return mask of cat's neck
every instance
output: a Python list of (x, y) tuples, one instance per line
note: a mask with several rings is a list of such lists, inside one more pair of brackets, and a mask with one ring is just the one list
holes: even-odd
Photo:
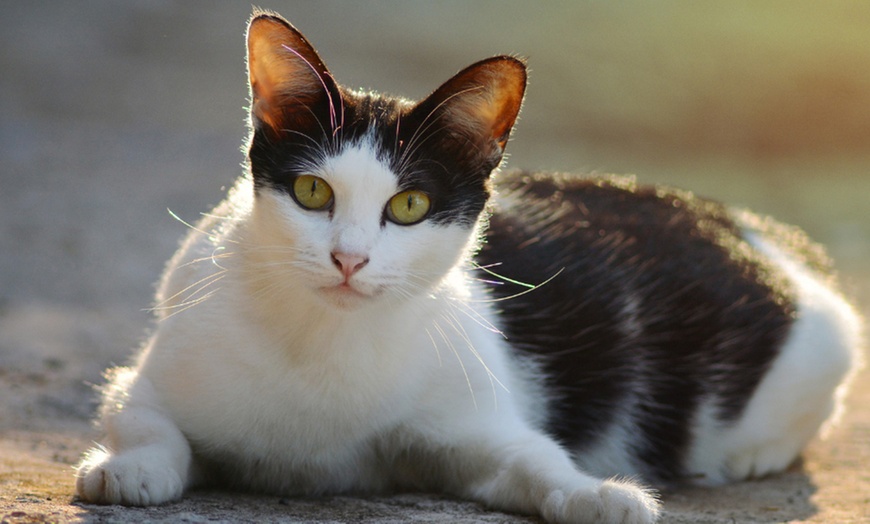
[(251, 303), (248, 312), (261, 329), (261, 333), (278, 343), (274, 347), (280, 348), (297, 365), (306, 363), (319, 368), (339, 366), (344, 368), (349, 363), (377, 360), (384, 362), (404, 361), (418, 352), (432, 356), (433, 348), (428, 334), (436, 334), (431, 321), (452, 314), (450, 302), (455, 300), (452, 284), (444, 284), (430, 294), (409, 298), (400, 303), (378, 301), (351, 309), (340, 309), (305, 290), (287, 289)]

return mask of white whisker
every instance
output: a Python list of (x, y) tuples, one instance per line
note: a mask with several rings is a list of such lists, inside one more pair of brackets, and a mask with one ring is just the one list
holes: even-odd
[(554, 274), (539, 284), (532, 285), (509, 279), (509, 278), (487, 271), (487, 272), (500, 278), (507, 282), (528, 288), (525, 290), (509, 296), (492, 299), (485, 299), (469, 300), (470, 303), (494, 303), (514, 299), (534, 291), (550, 282), (560, 275), (566, 268), (562, 268)]
[[(218, 236), (216, 231), (210, 232), (205, 231), (193, 225), (179, 217), (176, 213), (174, 213), (171, 209), (167, 208), (167, 212), (176, 220), (184, 225), (190, 229), (199, 233), (203, 235), (210, 240), (215, 241)], [(231, 243), (239, 243), (232, 239), (228, 238), (222, 238), (223, 241)]]
[(504, 333), (469, 304), (466, 301), (454, 299), (447, 299), (450, 300), (450, 305), (465, 315), (473, 321), (485, 329), (500, 336), (505, 337)]
[[(203, 296), (198, 298), (194, 300), (186, 301), (176, 306), (171, 306), (179, 308), (173, 311), (168, 315), (160, 319), (164, 321), (193, 307), (203, 302), (212, 297), (215, 293), (221, 289), (220, 287), (215, 289), (211, 290)], [(224, 277), (222, 277), (216, 280), (220, 280)]]
[(197, 297), (195, 296), (221, 280), (226, 276), (224, 271), (209, 276), (202, 280), (211, 279), (189, 295), (180, 303), (169, 306), (155, 306), (147, 311), (158, 312), (172, 311), (167, 315), (160, 318), (160, 321), (164, 321), (176, 315), (204, 302), (213, 296), (220, 288), (211, 289), (204, 295)]
[(433, 347), (435, 350), (438, 361), (439, 367), (443, 367), (443, 362), (441, 356), (440, 351), (436, 342), (435, 342), (434, 338), (428, 328), (423, 328), (432, 343)]
[[(432, 109), (426, 116), (412, 135), (407, 144), (405, 151), (401, 153), (398, 163), (399, 167), (404, 167), (405, 163), (405, 159), (417, 149), (415, 143), (421, 135), (428, 132), (429, 128), (438, 120), (434, 118), (430, 123), (429, 121), (442, 107), (454, 98), (473, 91), (484, 89), (483, 86), (476, 86), (456, 92), (443, 100)], [(426, 139), (432, 136), (435, 133), (431, 133)]]
[(491, 370), (475, 347), (468, 334), (461, 322), (451, 311), (442, 316), (460, 337), (463, 341), (467, 348), (482, 366), (486, 372), (492, 388), (494, 402), (497, 406), (497, 395), (495, 388), (496, 382), (503, 390), (508, 391), (507, 387), (499, 380)]
[[(224, 268), (203, 278), (193, 283), (147, 310), (152, 312), (170, 310), (188, 305), (193, 299), (197, 295), (216, 282), (224, 278), (227, 272)], [(191, 292), (182, 300), (180, 304), (170, 305), (165, 305), (192, 289), (193, 288), (198, 288)], [(195, 300), (199, 303), (199, 298)]]
[(453, 352), (458, 361), (464, 376), (471, 395), (473, 406), (478, 410), (474, 389), (466, 368), (464, 362), (452, 342), (443, 329), (439, 324), (437, 320), (433, 319), (432, 322), (433, 326), (445, 342), (450, 350)]
[(227, 270), (216, 261), (219, 259), (227, 259), (236, 256), (238, 252), (228, 252), (219, 254), (215, 254), (216, 252), (225, 248), (221, 246), (214, 249), (212, 255), (191, 260), (179, 266), (179, 268), (191, 266), (200, 262), (211, 261), (216, 266), (223, 270)]

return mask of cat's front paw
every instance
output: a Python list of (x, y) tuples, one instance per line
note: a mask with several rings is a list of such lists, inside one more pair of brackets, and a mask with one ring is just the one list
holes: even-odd
[(659, 513), (659, 501), (647, 491), (630, 483), (610, 480), (604, 482), (596, 489), (582, 488), (570, 493), (559, 490), (552, 491), (547, 497), (542, 506), (542, 516), (549, 522), (561, 524), (583, 524), (587, 523), (618, 524), (651, 524), (657, 520)]
[(172, 464), (167, 462), (163, 454), (150, 452), (146, 447), (113, 455), (103, 450), (93, 449), (77, 469), (76, 490), (82, 501), (99, 504), (119, 504), (133, 506), (143, 506), (156, 505), (179, 499), (183, 493), (184, 485), (181, 477)]

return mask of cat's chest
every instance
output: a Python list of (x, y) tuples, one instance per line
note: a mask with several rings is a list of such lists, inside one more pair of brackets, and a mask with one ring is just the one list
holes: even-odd
[(388, 332), (389, 326), (366, 330), (358, 326), (334, 325), (315, 336), (288, 340), (254, 329), (245, 329), (216, 338), (206, 352), (192, 347), (178, 352), (160, 366), (162, 371), (153, 375), (183, 431), (191, 441), (211, 449), (240, 450), (250, 456), (320, 457), (351, 452), (405, 418), (428, 381), (433, 369), (424, 344), (432, 344), (426, 339), (408, 332), (393, 335)]

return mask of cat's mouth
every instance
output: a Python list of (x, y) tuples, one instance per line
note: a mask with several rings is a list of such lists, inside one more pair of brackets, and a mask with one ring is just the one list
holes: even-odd
[(325, 288), (335, 293), (348, 294), (353, 296), (368, 297), (369, 295), (361, 291), (354, 286), (348, 282), (344, 282), (338, 285)]
[(321, 287), (319, 290), (324, 297), (342, 307), (350, 308), (360, 305), (364, 302), (370, 300), (378, 295), (380, 290), (376, 290), (372, 292), (367, 292), (359, 289), (351, 283), (346, 281), (336, 285)]

